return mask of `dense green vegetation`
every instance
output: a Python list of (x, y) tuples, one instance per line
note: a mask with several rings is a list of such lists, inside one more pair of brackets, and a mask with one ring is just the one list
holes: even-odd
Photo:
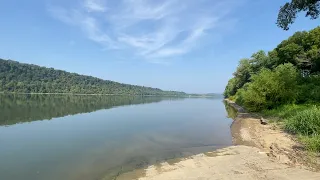
[[(28, 95), (16, 94), (0, 94), (0, 106), (1, 112), (0, 121), (0, 125), (10, 125), (18, 123), (26, 122), (30, 122), (38, 120), (49, 120), (49, 119), (82, 113), (87, 113), (92, 112), (103, 109), (108, 109), (120, 106), (129, 105), (151, 103), (155, 102), (159, 102), (163, 100), (170, 100), (170, 97), (150, 96), (151, 97), (135, 96), (104, 96), (96, 95), (92, 96), (86, 95), (87, 96), (77, 95), (34, 95), (26, 94)], [(171, 100), (179, 99), (180, 98), (175, 98)]]
[(284, 119), (284, 128), (289, 132), (300, 135), (303, 142), (312, 150), (320, 152), (320, 140), (318, 139), (320, 134), (320, 109), (318, 105), (320, 102), (320, 26), (308, 32), (298, 32), (282, 42), (273, 50), (267, 53), (260, 51), (253, 54), (251, 58), (241, 60), (237, 68), (233, 78), (229, 80), (224, 93), (225, 97), (232, 99), (250, 111), (258, 112), (262, 112), (268, 115), (277, 116)]
[(290, 24), (294, 23), (298, 13), (302, 11), (306, 13), (306, 17), (310, 17), (311, 19), (315, 19), (319, 17), (320, 13), (320, 0), (291, 0), (291, 2), (287, 2), (284, 6), (281, 7), (278, 16), (277, 25), (281, 28), (285, 30), (288, 30)]
[(160, 89), (140, 86), (117, 83), (112, 81), (99, 79), (94, 77), (81, 75), (64, 71), (27, 64), (23, 64), (15, 61), (0, 59), (0, 92), (32, 93), (64, 93), (87, 94), (113, 94), (118, 95), (122, 94), (133, 95), (164, 95), (175, 96), (177, 95), (182, 96), (187, 94), (182, 92), (168, 91), (164, 91)]

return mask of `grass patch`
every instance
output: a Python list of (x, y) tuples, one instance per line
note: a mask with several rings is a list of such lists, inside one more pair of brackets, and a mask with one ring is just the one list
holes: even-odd
[(295, 115), (299, 112), (306, 110), (307, 110), (313, 107), (315, 105), (307, 104), (298, 105), (294, 104), (286, 104), (288, 105), (283, 105), (278, 107), (274, 109), (268, 110), (263, 110), (262, 113), (267, 116), (272, 117), (277, 117), (283, 119), (291, 117)]
[(320, 152), (320, 107), (318, 106), (314, 106), (310, 108), (309, 109), (297, 112), (296, 113), (295, 115), (285, 120), (285, 129), (290, 132), (295, 134), (299, 134), (300, 136), (299, 138), (301, 142), (305, 145), (306, 149), (312, 152)]
[(306, 136), (301, 135), (299, 138), (299, 139), (305, 146), (308, 151), (313, 152), (320, 152), (320, 135)]
[(295, 134), (299, 134), (307, 136), (314, 135), (319, 135), (320, 133), (320, 108), (316, 106), (313, 106), (312, 108), (305, 110), (297, 112), (296, 113), (296, 114), (290, 117), (285, 120), (285, 129), (290, 132)]

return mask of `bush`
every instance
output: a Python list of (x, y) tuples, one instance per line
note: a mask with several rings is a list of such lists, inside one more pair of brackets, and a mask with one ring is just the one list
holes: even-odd
[(283, 65), (278, 66), (275, 70), (263, 69), (256, 75), (253, 75), (250, 83), (248, 83), (236, 93), (237, 104), (238, 103), (246, 107), (250, 111), (259, 111), (265, 109), (269, 109), (273, 108), (282, 104), (291, 103), (295, 102), (297, 95), (298, 88), (297, 87), (297, 81), (298, 73), (295, 67), (291, 64), (288, 63)]
[(308, 77), (304, 77), (300, 79), (300, 83), (299, 87), (297, 103), (313, 102), (320, 102), (320, 76), (318, 75), (312, 75)]
[(257, 91), (253, 90), (251, 85), (249, 82), (249, 89), (241, 89), (237, 92), (236, 97), (236, 103), (244, 106), (247, 110), (255, 112), (255, 111), (259, 111), (265, 108), (267, 103), (265, 97), (261, 94), (259, 93), (262, 91)]
[(320, 135), (320, 108), (315, 106), (310, 109), (299, 112), (295, 115), (285, 120), (285, 129), (290, 132), (292, 133), (299, 134), (307, 136), (314, 135)]

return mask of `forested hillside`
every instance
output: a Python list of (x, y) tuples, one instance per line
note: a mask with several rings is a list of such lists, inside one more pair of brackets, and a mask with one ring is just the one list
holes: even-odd
[(239, 104), (243, 106), (250, 111), (256, 111), (271, 115), (275, 115), (285, 119), (285, 129), (292, 133), (300, 134), (308, 148), (320, 152), (320, 109), (319, 105), (320, 101), (320, 26), (308, 32), (297, 32), (286, 40), (282, 41), (275, 49), (267, 53), (260, 51), (252, 55), (251, 58), (240, 60), (238, 67), (234, 73), (234, 77), (230, 79), (224, 93), (225, 97), (234, 100)]
[(0, 92), (32, 93), (69, 93), (92, 94), (113, 94), (118, 95), (122, 94), (133, 95), (186, 95), (182, 92), (168, 91), (164, 91), (160, 89), (140, 86), (124, 84), (107, 80), (103, 80), (95, 77), (81, 75), (51, 68), (42, 67), (35, 65), (25, 64), (14, 61), (0, 59)]

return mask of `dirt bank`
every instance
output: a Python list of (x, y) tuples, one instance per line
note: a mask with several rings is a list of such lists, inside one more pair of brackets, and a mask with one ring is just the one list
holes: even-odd
[[(244, 145), (258, 148), (262, 151), (266, 152), (270, 160), (278, 163), (282, 163), (315, 171), (320, 171), (320, 161), (319, 157), (311, 156), (306, 152), (301, 144), (297, 141), (295, 137), (282, 131), (278, 126), (274, 124), (262, 125), (260, 121), (261, 117), (251, 113), (247, 113), (243, 108), (240, 114), (240, 111), (232, 124), (231, 129), (233, 140), (233, 145)], [(237, 109), (240, 107), (231, 101), (226, 100), (230, 105)]]
[(261, 125), (260, 121), (260, 117), (245, 112), (243, 108), (228, 100), (227, 103), (234, 107), (239, 112), (231, 127), (233, 141), (236, 146), (229, 147), (212, 152), (205, 153), (193, 156), (183, 159), (176, 159), (171, 161), (165, 162), (151, 166), (146, 169), (142, 169), (120, 175), (115, 179), (120, 180), (138, 179), (139, 180), (178, 180), (182, 179), (189, 180), (203, 179), (214, 180), (223, 179), (254, 180), (259, 179), (266, 180), (272, 179), (295, 180), (316, 180), (320, 179), (320, 173), (317, 172), (319, 163), (316, 158), (309, 158), (301, 145), (291, 136), (283, 132), (274, 125)]

